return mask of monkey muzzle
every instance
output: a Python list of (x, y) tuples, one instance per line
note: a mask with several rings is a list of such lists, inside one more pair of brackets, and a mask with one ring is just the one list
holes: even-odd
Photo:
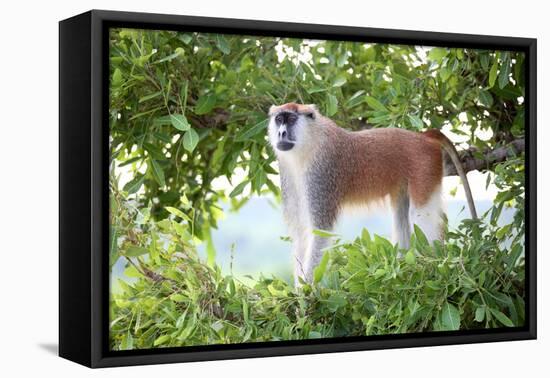
[(294, 146), (294, 141), (290, 140), (286, 126), (285, 127), (284, 125), (279, 128), (278, 133), (277, 149), (281, 150), (282, 151), (286, 151), (291, 150)]

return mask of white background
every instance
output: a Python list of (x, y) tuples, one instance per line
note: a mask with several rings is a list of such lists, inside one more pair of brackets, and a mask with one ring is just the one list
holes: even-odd
[[(544, 8), (544, 1), (472, 1), (468, 0), (440, 1), (355, 1), (339, 0), (335, 2), (283, 0), (272, 2), (231, 0), (171, 1), (132, 0), (128, 1), (74, 1), (66, 4), (44, 1), (9, 0), (1, 2), (0, 43), (0, 187), (2, 203), (0, 215), (0, 294), (0, 375), (7, 377), (50, 375), (78, 377), (82, 376), (153, 377), (185, 376), (196, 377), (252, 376), (259, 377), (282, 376), (343, 377), (347, 376), (430, 377), (496, 376), (500, 377), (541, 376), (550, 374), (548, 312), (549, 259), (545, 255), (549, 246), (544, 236), (549, 231), (550, 221), (544, 216), (550, 202), (545, 198), (549, 185), (547, 143), (549, 139), (547, 106), (549, 90), (549, 11)], [(58, 156), (58, 21), (93, 8), (195, 15), (436, 31), (538, 37), (538, 65), (539, 203), (538, 296), (539, 341), (530, 341), (331, 354), (93, 370), (87, 369), (56, 356), (57, 340)]]

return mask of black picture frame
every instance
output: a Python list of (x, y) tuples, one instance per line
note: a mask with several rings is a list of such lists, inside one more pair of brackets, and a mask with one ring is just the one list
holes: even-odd
[[(99, 367), (242, 358), (455, 344), (536, 339), (536, 128), (536, 39), (460, 34), (275, 22), (92, 10), (59, 23), (59, 230), (59, 356), (90, 367)], [(271, 36), (427, 45), (432, 46), (461, 47), (523, 51), (526, 55), (526, 210), (526, 323), (524, 327), (473, 331), (453, 331), (412, 334), (224, 345), (218, 345), (111, 352), (108, 347), (108, 296), (109, 292), (108, 261), (108, 117), (108, 31), (110, 27), (196, 31)]]

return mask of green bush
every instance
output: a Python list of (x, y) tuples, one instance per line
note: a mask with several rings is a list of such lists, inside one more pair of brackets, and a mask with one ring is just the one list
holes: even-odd
[(520, 224), (511, 223), (503, 228), (489, 221), (499, 210), (495, 207), (484, 215), (487, 222), (466, 220), (454, 232), (448, 232), (445, 244), (430, 246), (418, 227), (413, 235), (410, 251), (400, 251), (388, 241), (364, 230), (361, 236), (349, 244), (337, 242), (325, 254), (321, 263), (314, 273), (314, 282), (296, 289), (279, 278), (260, 276), (250, 284), (245, 284), (232, 274), (224, 275), (213, 261), (209, 263), (198, 256), (192, 234), (192, 208), (185, 212), (172, 208), (166, 208), (173, 215), (158, 222), (151, 217), (148, 209), (137, 210), (131, 204), (114, 201), (120, 222), (118, 229), (128, 233), (119, 253), (129, 263), (124, 275), (136, 278), (134, 284), (119, 280), (120, 290), (112, 294), (110, 336), (112, 350), (141, 348), (269, 341), (450, 330), (521, 326), (524, 322), (524, 276), (523, 235), (516, 233), (512, 237), (508, 232)]

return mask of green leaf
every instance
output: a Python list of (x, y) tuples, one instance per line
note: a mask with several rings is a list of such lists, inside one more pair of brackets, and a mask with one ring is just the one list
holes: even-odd
[(346, 84), (347, 80), (345, 76), (344, 75), (340, 75), (336, 77), (332, 85), (334, 87), (340, 87)]
[(481, 306), (477, 308), (475, 312), (475, 321), (477, 322), (481, 322), (484, 320), (485, 316), (485, 306)]
[(145, 175), (138, 175), (124, 185), (123, 190), (127, 192), (129, 194), (133, 194), (137, 192), (143, 184), (145, 179)]
[(158, 97), (158, 96), (162, 95), (162, 91), (159, 91), (142, 97), (137, 101), (140, 103), (142, 103), (154, 98)]
[(366, 228), (363, 228), (361, 232), (361, 238), (363, 241), (370, 242), (371, 239), (370, 234)]
[(365, 96), (365, 99), (368, 105), (375, 110), (381, 111), (388, 112), (388, 110), (380, 101), (373, 97), (369, 96)]
[(442, 330), (459, 330), (460, 326), (460, 314), (458, 310), (454, 305), (446, 301), (442, 307), (440, 315)]
[(249, 309), (248, 302), (243, 298), (241, 304), (242, 302), (243, 317), (246, 324), (249, 320)]
[(149, 160), (150, 164), (150, 167), (154, 178), (160, 187), (164, 187), (166, 185), (165, 182), (165, 178), (164, 173), (158, 162), (152, 159)]
[(485, 71), (488, 67), (489, 63), (489, 54), (485, 53), (481, 54), (480, 54), (479, 58), (480, 60), (481, 66)]
[(386, 274), (386, 270), (382, 268), (378, 268), (374, 273), (374, 277), (377, 278), (379, 278), (385, 275)]
[(190, 124), (189, 124), (187, 119), (186, 118), (183, 114), (172, 114), (171, 116), (170, 114), (170, 119), (172, 126), (181, 131), (186, 131), (190, 129)]
[(186, 131), (183, 137), (183, 145), (186, 150), (190, 152), (194, 150), (198, 143), (199, 139), (199, 137), (196, 131), (192, 128), (191, 128), (187, 131)]
[(159, 146), (149, 143), (145, 142), (144, 144), (143, 142), (143, 147), (149, 154), (152, 159), (159, 159), (161, 160), (165, 158), (164, 152), (162, 150)]
[(496, 59), (492, 66), (489, 73), (489, 87), (493, 87), (496, 81), (498, 70), (498, 63)]
[(216, 103), (217, 99), (215, 95), (207, 95), (199, 98), (195, 106), (195, 114), (200, 115), (206, 114), (210, 112), (214, 107)]
[(369, 117), (369, 122), (373, 124), (384, 124), (390, 120), (391, 119), (391, 115), (388, 113), (383, 115), (370, 118)]
[(215, 38), (216, 42), (216, 45), (220, 51), (221, 51), (226, 55), (230, 53), (231, 51), (227, 40), (223, 35), (219, 34), (217, 34)]
[(345, 306), (347, 302), (345, 297), (343, 295), (339, 294), (332, 294), (325, 302), (327, 305), (330, 311), (335, 312), (340, 308)]
[(327, 94), (327, 101), (326, 108), (327, 116), (332, 116), (337, 112), (338, 108), (338, 100), (335, 96), (331, 94)]
[(496, 309), (490, 308), (490, 312), (496, 317), (498, 321), (507, 327), (514, 327), (514, 325), (512, 321), (504, 314)]
[(338, 236), (337, 234), (327, 231), (319, 229), (315, 229), (312, 231), (314, 235), (319, 236), (325, 238), (329, 238)]
[(446, 67), (442, 67), (439, 71), (439, 75), (442, 81), (445, 82), (448, 80), (452, 73), (452, 71)]
[(184, 113), (185, 114), (187, 102), (188, 92), (188, 87), (189, 83), (188, 80), (184, 80), (183, 84), (181, 85), (180, 92), (180, 103), (182, 107), (182, 113)]
[(418, 250), (422, 250), (428, 248), (429, 246), (429, 242), (426, 236), (422, 230), (415, 224), (414, 227), (414, 233), (416, 241), (416, 247)]
[(150, 253), (149, 252), (148, 249), (141, 247), (135, 246), (131, 246), (125, 251), (124, 255), (130, 257), (135, 257)]
[(164, 62), (170, 61), (185, 53), (185, 51), (183, 48), (179, 47), (175, 49), (175, 52), (161, 59), (154, 62), (153, 64), (156, 64)]
[(192, 221), (191, 218), (180, 210), (176, 208), (168, 206), (166, 206), (165, 209), (170, 213), (185, 220), (190, 222)]
[(520, 88), (519, 88), (515, 86), (510, 83), (510, 84), (506, 85), (502, 90), (498, 85), (494, 87), (490, 90), (498, 96), (509, 100), (516, 100), (516, 98), (523, 95), (523, 93)]
[(139, 278), (143, 275), (132, 265), (129, 265), (124, 271), (124, 276), (132, 278)]
[(131, 334), (129, 333), (125, 333), (122, 338), (121, 344), (120, 345), (120, 349), (123, 350), (132, 350), (133, 348), (133, 338)]
[(409, 265), (414, 265), (416, 261), (416, 257), (414, 252), (412, 251), (414, 250), (410, 250), (406, 253), (405, 258), (405, 262)]
[(415, 115), (410, 115), (409, 113), (408, 118), (412, 126), (417, 129), (421, 129), (424, 127), (424, 123), (422, 119), (419, 116)]
[(112, 267), (118, 260), (120, 256), (118, 252), (118, 235), (117, 228), (112, 226), (110, 226), (109, 231), (110, 229), (109, 238), (109, 242), (110, 264), (111, 269)]
[(326, 252), (325, 252), (319, 264), (314, 270), (314, 283), (316, 283), (320, 282), (326, 270), (330, 254)]
[(307, 89), (308, 94), (319, 93), (319, 92), (323, 92), (327, 90), (327, 88), (317, 86)]
[(498, 85), (500, 89), (502, 89), (508, 85), (509, 81), (509, 77), (511, 70), (511, 66), (509, 56), (506, 52), (505, 56), (502, 61), (498, 78)]
[(266, 129), (268, 125), (268, 119), (266, 119), (259, 122), (253, 126), (246, 128), (234, 139), (237, 141), (245, 141)]
[(346, 101), (346, 105), (345, 103), (346, 108), (350, 109), (364, 102), (366, 97), (362, 95), (365, 93), (365, 90), (360, 90), (356, 92)]
[(337, 62), (337, 67), (341, 68), (342, 67), (344, 66), (348, 58), (347, 52), (345, 50), (344, 53), (340, 54), (338, 58), (336, 64)]
[(311, 339), (317, 339), (322, 338), (322, 334), (320, 332), (316, 331), (310, 331), (308, 335), (308, 338)]
[(239, 184), (233, 189), (229, 195), (229, 197), (234, 197), (242, 193), (246, 186), (247, 186), (249, 182), (247, 179)]
[(113, 73), (112, 80), (112, 85), (114, 86), (118, 86), (122, 84), (123, 80), (123, 76), (121, 70), (118, 68), (116, 68)]
[(263, 185), (266, 183), (267, 177), (265, 171), (261, 168), (256, 171), (256, 172), (252, 180), (252, 185), (254, 190), (259, 194)]
[(445, 48), (443, 48), (435, 47), (431, 49), (428, 54), (429, 59), (433, 60), (440, 61), (445, 57), (448, 55), (448, 50)]
[(162, 344), (164, 344), (171, 339), (171, 336), (169, 335), (162, 335), (156, 339), (153, 344), (155, 345), (153, 346), (158, 346)]
[(168, 115), (164, 116), (158, 117), (153, 120), (153, 125), (157, 126), (161, 126), (170, 125), (172, 121), (170, 115)]
[(209, 266), (214, 267), (215, 265), (216, 251), (212, 238), (211, 231), (211, 227), (208, 226), (210, 225), (206, 225), (205, 224), (203, 233), (204, 235), (204, 240), (206, 241), (206, 245), (207, 263)]
[(187, 197), (185, 193), (183, 193), (180, 198), (181, 207), (182, 207), (187, 210), (191, 208), (191, 203)]
[(490, 108), (493, 104), (493, 98), (491, 94), (488, 91), (484, 90), (480, 90), (479, 95), (479, 100), (482, 105), (488, 108)]
[(181, 294), (175, 293), (171, 295), (170, 296), (170, 300), (174, 301), (175, 302), (181, 303), (182, 302), (186, 302), (189, 298)]
[(367, 61), (371, 61), (375, 60), (377, 53), (374, 47), (375, 46), (369, 46), (364, 52), (364, 59)]
[(178, 35), (178, 39), (179, 39), (185, 44), (189, 44), (191, 42), (192, 38), (192, 34), (190, 33), (183, 33), (185, 34), (180, 34)]

